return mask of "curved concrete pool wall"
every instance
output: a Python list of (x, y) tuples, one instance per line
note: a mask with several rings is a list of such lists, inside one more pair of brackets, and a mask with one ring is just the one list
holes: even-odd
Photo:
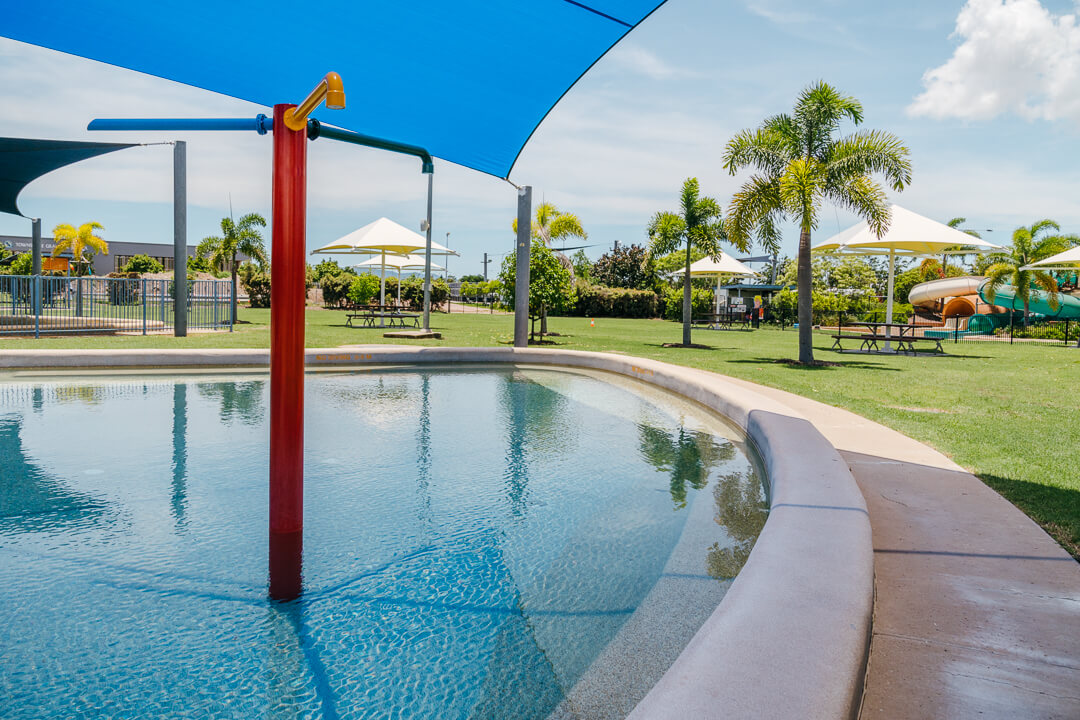
[[(748, 560), (724, 598), (663, 678), (631, 714), (630, 718), (771, 718), (786, 717), (851, 718), (857, 714), (866, 662), (873, 602), (873, 561), (870, 524), (864, 500), (844, 460), (813, 425), (793, 409), (708, 372), (622, 355), (559, 350), (492, 348), (412, 348), (371, 346), (307, 351), (308, 366), (371, 366), (466, 363), (523, 363), (598, 369), (633, 377), (690, 398), (732, 419), (756, 445), (767, 470), (771, 493), (771, 514)], [(61, 369), (185, 367), (251, 368), (268, 366), (267, 350), (32, 351), (0, 352), (0, 369)]]

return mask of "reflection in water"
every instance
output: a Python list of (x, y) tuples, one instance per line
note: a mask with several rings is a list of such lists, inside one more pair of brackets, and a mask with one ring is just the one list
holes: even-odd
[(564, 452), (574, 437), (565, 421), (566, 407), (563, 395), (529, 379), (520, 373), (512, 373), (502, 379), (498, 398), (508, 426), (507, 468), (504, 476), (506, 491), (514, 517), (523, 517), (528, 506), (529, 462), (528, 452)]
[(172, 479), (171, 509), (178, 531), (186, 526), (187, 493), (187, 446), (186, 442), (187, 426), (187, 407), (186, 384), (176, 383), (173, 389), (173, 426)]
[(499, 399), (508, 422), (508, 445), (506, 457), (505, 486), (511, 512), (517, 518), (524, 516), (527, 503), (528, 471), (528, 462), (526, 456), (526, 436), (528, 424), (526, 406), (530, 383), (508, 376), (502, 384)]
[(688, 430), (681, 426), (675, 435), (655, 426), (641, 423), (638, 428), (642, 456), (659, 471), (671, 473), (670, 484), (670, 494), (677, 510), (686, 506), (687, 486), (700, 490), (708, 484), (710, 470), (719, 464), (735, 457), (737, 448), (730, 442), (718, 443), (713, 435), (695, 430)]
[(706, 566), (709, 575), (718, 578), (733, 578), (746, 562), (754, 544), (763, 527), (768, 515), (768, 503), (760, 480), (753, 471), (732, 473), (719, 478), (713, 492), (716, 508), (715, 521), (725, 529), (733, 542), (725, 548), (714, 542), (707, 555)]
[(104, 388), (99, 385), (64, 385), (54, 388), (53, 393), (56, 401), (63, 403), (80, 403), (88, 405), (97, 405), (102, 402), (104, 395)]
[(426, 373), (421, 376), (421, 410), (420, 414), (417, 440), (418, 444), (417, 463), (418, 470), (417, 479), (417, 499), (419, 504), (418, 515), (425, 524), (429, 524), (431, 520), (431, 499), (430, 495), (431, 463), (430, 401), (429, 396), (430, 376)]
[(263, 389), (264, 381), (260, 380), (238, 382), (202, 383), (195, 385), (200, 395), (208, 399), (217, 399), (220, 403), (220, 416), (223, 423), (230, 424), (236, 419), (247, 425), (258, 425), (263, 419)]
[(86, 524), (100, 515), (105, 508), (104, 504), (88, 495), (68, 490), (57, 480), (29, 461), (22, 447), (20, 436), (21, 422), (17, 419), (0, 417), (0, 532), (31, 532), (58, 529), (68, 526)]

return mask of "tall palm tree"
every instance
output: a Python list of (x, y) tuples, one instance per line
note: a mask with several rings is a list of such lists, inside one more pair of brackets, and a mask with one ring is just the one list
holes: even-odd
[(222, 218), (221, 224), (222, 236), (208, 236), (201, 241), (196, 250), (197, 257), (207, 257), (214, 268), (219, 271), (227, 271), (231, 273), (232, 283), (231, 300), (233, 325), (237, 320), (237, 291), (238, 255), (242, 254), (256, 261), (261, 267), (266, 265), (266, 256), (263, 238), (257, 228), (267, 226), (266, 220), (258, 213), (249, 213), (236, 222), (230, 217)]
[(1049, 272), (1037, 269), (1025, 270), (1020, 268), (1061, 252), (1069, 247), (1070, 240), (1060, 234), (1046, 235), (1047, 230), (1060, 231), (1060, 227), (1054, 220), (1044, 219), (1028, 227), (1019, 227), (1012, 234), (1012, 246), (1005, 252), (993, 253), (988, 258), (994, 263), (987, 268), (986, 273), (989, 281), (986, 287), (987, 301), (993, 302), (998, 289), (1005, 284), (1012, 285), (1016, 296), (1024, 302), (1024, 327), (1028, 327), (1031, 285), (1036, 285), (1047, 293), (1049, 306), (1055, 310), (1059, 304), (1058, 284)]
[(875, 130), (859, 130), (848, 136), (835, 137), (843, 120), (858, 125), (864, 120), (861, 102), (820, 81), (801, 91), (791, 115), (781, 114), (766, 119), (758, 129), (742, 131), (729, 141), (724, 154), (724, 167), (733, 175), (747, 166), (757, 170), (733, 198), (726, 223), (728, 239), (737, 246), (747, 245), (754, 236), (769, 250), (775, 252), (781, 241), (780, 222), (791, 219), (799, 226), (798, 281), (799, 363), (813, 363), (812, 329), (811, 232), (817, 228), (819, 210), (823, 200), (844, 208), (863, 218), (880, 238), (888, 228), (891, 216), (885, 193), (870, 175), (881, 174), (893, 190), (900, 191), (912, 181), (908, 148), (893, 134)]
[[(656, 213), (649, 223), (648, 232), (651, 241), (650, 250), (654, 257), (676, 252), (685, 242), (686, 254), (683, 289), (683, 330), (682, 345), (691, 346), (691, 319), (692, 303), (690, 267), (694, 248), (714, 258), (720, 253), (719, 242), (728, 240), (721, 217), (721, 208), (718, 202), (711, 197), (701, 196), (697, 178), (689, 178), (684, 181), (681, 196), (681, 208), (679, 214), (663, 211)], [(745, 251), (748, 247), (748, 241), (734, 243), (739, 249)]]
[(104, 230), (103, 225), (95, 221), (80, 224), (77, 229), (69, 224), (59, 224), (53, 230), (55, 246), (52, 252), (53, 258), (64, 252), (70, 251), (73, 257), (73, 263), (76, 267), (76, 274), (82, 274), (78, 271), (81, 266), (88, 270), (92, 264), (92, 258), (95, 253), (109, 254), (108, 243), (93, 232), (97, 230)]
[[(586, 240), (588, 236), (576, 214), (559, 210), (553, 203), (543, 202), (537, 206), (531, 228), (531, 235), (533, 239), (541, 240), (546, 246), (551, 247), (553, 241), (561, 241), (573, 238)], [(561, 252), (555, 250), (555, 256), (564, 267), (569, 268), (572, 277), (574, 272), (573, 264), (568, 257)], [(545, 308), (541, 315), (541, 335), (547, 334), (547, 313)], [(517, 219), (512, 220), (512, 231), (517, 234)]]

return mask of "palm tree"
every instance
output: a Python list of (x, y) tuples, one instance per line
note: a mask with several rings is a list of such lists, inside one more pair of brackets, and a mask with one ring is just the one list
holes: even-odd
[(221, 223), (222, 236), (210, 236), (203, 239), (195, 250), (198, 257), (208, 257), (212, 266), (219, 271), (230, 271), (232, 280), (231, 303), (232, 309), (232, 323), (237, 323), (237, 291), (238, 255), (242, 254), (258, 262), (261, 268), (267, 263), (263, 238), (256, 228), (266, 226), (266, 220), (258, 213), (249, 213), (236, 222), (230, 217), (222, 218)]
[[(691, 346), (691, 284), (690, 267), (694, 248), (714, 258), (720, 253), (719, 242), (728, 240), (721, 217), (721, 207), (714, 198), (700, 196), (700, 190), (697, 178), (689, 178), (684, 181), (681, 196), (681, 210), (679, 214), (663, 211), (657, 213), (649, 223), (648, 232), (651, 241), (650, 251), (656, 257), (677, 251), (685, 242), (686, 254), (683, 289), (683, 330), (682, 345)], [(735, 243), (739, 249), (745, 251), (749, 244), (745, 241)]]
[[(965, 217), (954, 217), (946, 223), (948, 227), (959, 230), (970, 236), (981, 239), (981, 235), (978, 231), (959, 227), (968, 221)], [(941, 267), (942, 277), (946, 277), (947, 261), (949, 253), (947, 252), (942, 255)]]
[(53, 230), (55, 246), (52, 252), (53, 258), (64, 252), (70, 251), (73, 257), (73, 263), (76, 267), (76, 274), (80, 274), (79, 267), (84, 266), (87, 270), (91, 267), (93, 255), (98, 252), (105, 254), (109, 252), (107, 242), (100, 237), (94, 234), (94, 230), (104, 230), (103, 225), (95, 221), (84, 223), (77, 228), (69, 224), (59, 224)]
[[(542, 202), (536, 209), (531, 229), (532, 238), (540, 240), (549, 248), (554, 240), (562, 241), (571, 238), (586, 240), (588, 236), (576, 214), (561, 211), (552, 203)], [(555, 256), (563, 266), (569, 269), (573, 278), (573, 263), (561, 252), (555, 250)], [(545, 308), (541, 315), (541, 335), (547, 334), (547, 313)], [(517, 218), (512, 221), (512, 232), (517, 233)]]
[(1060, 231), (1060, 227), (1054, 220), (1044, 219), (1028, 227), (1019, 227), (1012, 234), (1012, 246), (1005, 252), (993, 253), (988, 258), (994, 263), (987, 268), (986, 300), (993, 303), (997, 291), (1004, 283), (1012, 286), (1016, 296), (1024, 302), (1024, 327), (1028, 327), (1031, 285), (1036, 285), (1047, 293), (1050, 307), (1056, 310), (1059, 304), (1058, 284), (1049, 272), (1037, 269), (1025, 270), (1020, 268), (1063, 251), (1069, 247), (1070, 239), (1059, 234), (1045, 235), (1048, 230)]
[(884, 191), (870, 176), (878, 172), (898, 192), (911, 182), (909, 151), (892, 133), (863, 129), (845, 137), (834, 137), (844, 119), (860, 125), (863, 118), (863, 106), (854, 98), (843, 95), (821, 80), (801, 91), (792, 115), (782, 114), (767, 118), (758, 129), (741, 131), (726, 145), (723, 165), (733, 175), (748, 165), (756, 171), (733, 198), (726, 224), (728, 239), (737, 246), (748, 245), (754, 235), (769, 251), (776, 252), (780, 243), (780, 222), (789, 219), (799, 226), (798, 281), (799, 361), (805, 364), (813, 363), (812, 331), (811, 232), (817, 228), (819, 207), (825, 200), (861, 216), (879, 237), (888, 229), (891, 218)]

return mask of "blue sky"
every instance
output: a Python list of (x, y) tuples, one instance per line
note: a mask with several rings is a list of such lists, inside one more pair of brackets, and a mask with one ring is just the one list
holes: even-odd
[[(863, 101), (867, 127), (893, 131), (910, 146), (915, 172), (911, 189), (893, 198), (905, 207), (940, 220), (965, 215), (968, 227), (993, 230), (986, 238), (1005, 243), (1013, 227), (1051, 216), (1070, 232), (1080, 232), (1077, 158), (1080, 111), (1080, 39), (1074, 3), (1031, 0), (920, 1), (905, 3), (671, 0), (594, 67), (549, 115), (523, 152), (510, 179), (534, 187), (535, 196), (577, 213), (589, 234), (589, 255), (595, 259), (615, 242), (644, 244), (647, 219), (658, 209), (675, 209), (682, 179), (692, 175), (725, 207), (742, 178), (731, 178), (721, 167), (722, 148), (733, 133), (790, 108), (799, 90), (821, 78)], [(263, 110), (252, 104), (0, 38), (0, 135), (76, 139), (91, 137), (84, 125), (92, 117), (189, 116), (250, 116)], [(171, 153), (167, 147), (145, 147), (107, 156), (61, 170), (32, 184), (20, 198), (24, 213), (42, 216), (46, 232), (59, 222), (102, 221), (106, 240), (171, 242)], [(312, 143), (309, 161), (309, 247), (316, 247), (384, 215), (416, 230), (425, 212), (425, 182), (412, 159), (360, 148)], [(177, 137), (189, 140), (190, 241), (218, 232), (217, 221), (230, 211), (269, 214), (270, 144), (256, 134), (203, 135), (131, 135), (146, 142)], [(517, 208), (514, 189), (502, 181), (442, 162), (436, 174), (434, 237), (463, 253), (449, 262), (451, 274), (479, 273), (484, 251), (499, 258), (513, 247), (510, 223)], [(821, 240), (854, 222), (851, 216), (826, 208), (814, 240)], [(30, 234), (28, 221), (0, 215), (0, 234)], [(798, 237), (792, 228), (785, 235), (784, 252), (792, 254)]]

